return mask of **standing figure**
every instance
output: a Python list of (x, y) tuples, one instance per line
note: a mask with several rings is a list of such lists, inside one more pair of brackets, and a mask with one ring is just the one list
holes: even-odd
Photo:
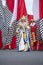
[(28, 23), (28, 22), (25, 23), (28, 25), (25, 25), (25, 29), (23, 33), (24, 45), (24, 51), (30, 51), (30, 39), (31, 41), (30, 37), (31, 39), (30, 31), (30, 27)]
[(30, 51), (30, 27), (28, 21), (25, 20), (27, 19), (23, 16), (21, 20), (22, 22), (23, 30), (23, 34), (24, 46), (24, 51)]
[(33, 43), (36, 42), (36, 24), (34, 20), (32, 18), (30, 22), (31, 24), (30, 25), (31, 29), (31, 33), (32, 41), (32, 45), (33, 47)]
[[(30, 41), (29, 43), (30, 39), (29, 41), (30, 37), (29, 34), (30, 36), (30, 28), (27, 21), (26, 20), (25, 16), (24, 16), (20, 19), (22, 20), (18, 23), (18, 27), (16, 31), (18, 35), (19, 32), (19, 51), (23, 51), (21, 50), (28, 51), (26, 50), (30, 49), (30, 43), (29, 45)], [(28, 34), (28, 32), (29, 32), (29, 33)]]

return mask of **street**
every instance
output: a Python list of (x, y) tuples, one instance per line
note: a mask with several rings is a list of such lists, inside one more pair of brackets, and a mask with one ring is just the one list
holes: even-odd
[(24, 52), (19, 52), (15, 50), (0, 50), (0, 65), (43, 65), (43, 51), (36, 51)]

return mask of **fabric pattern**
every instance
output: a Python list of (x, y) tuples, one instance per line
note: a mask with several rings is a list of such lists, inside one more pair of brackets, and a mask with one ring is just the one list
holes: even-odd
[(40, 30), (42, 41), (43, 39), (43, 19), (42, 19), (38, 22), (40, 22)]

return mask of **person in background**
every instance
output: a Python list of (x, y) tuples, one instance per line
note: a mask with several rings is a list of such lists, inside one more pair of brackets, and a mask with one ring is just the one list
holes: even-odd
[(35, 19), (31, 19), (30, 21), (31, 33), (31, 39), (32, 37), (31, 44), (33, 47), (34, 43), (35, 41), (36, 43), (36, 24), (34, 20)]

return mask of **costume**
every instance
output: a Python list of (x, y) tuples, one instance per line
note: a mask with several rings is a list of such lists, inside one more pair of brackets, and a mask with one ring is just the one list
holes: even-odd
[(21, 28), (17, 28), (16, 33), (17, 31), (18, 37), (19, 35), (17, 42), (18, 40), (18, 44), (19, 48), (18, 46), (18, 51), (23, 51), (24, 50), (24, 46), (23, 35), (23, 30)]
[(30, 25), (31, 29), (31, 33), (32, 41), (32, 46), (35, 41), (36, 43), (36, 24), (32, 18), (31, 20), (31, 24)]
[[(29, 34), (30, 36), (30, 27), (28, 26), (28, 22), (26, 21), (25, 20), (24, 16), (22, 20), (21, 18), (21, 20), (18, 24), (18, 29), (17, 27), (18, 31), (15, 32), (18, 32), (19, 30), (19, 51), (23, 51), (21, 50), (28, 51), (26, 50), (30, 49), (30, 43), (29, 45), (30, 41), (29, 38), (30, 38)], [(29, 33), (28, 34), (28, 32), (29, 32)]]
[(24, 45), (24, 51), (26, 51), (30, 50), (30, 26), (26, 26), (25, 31), (23, 33)]

